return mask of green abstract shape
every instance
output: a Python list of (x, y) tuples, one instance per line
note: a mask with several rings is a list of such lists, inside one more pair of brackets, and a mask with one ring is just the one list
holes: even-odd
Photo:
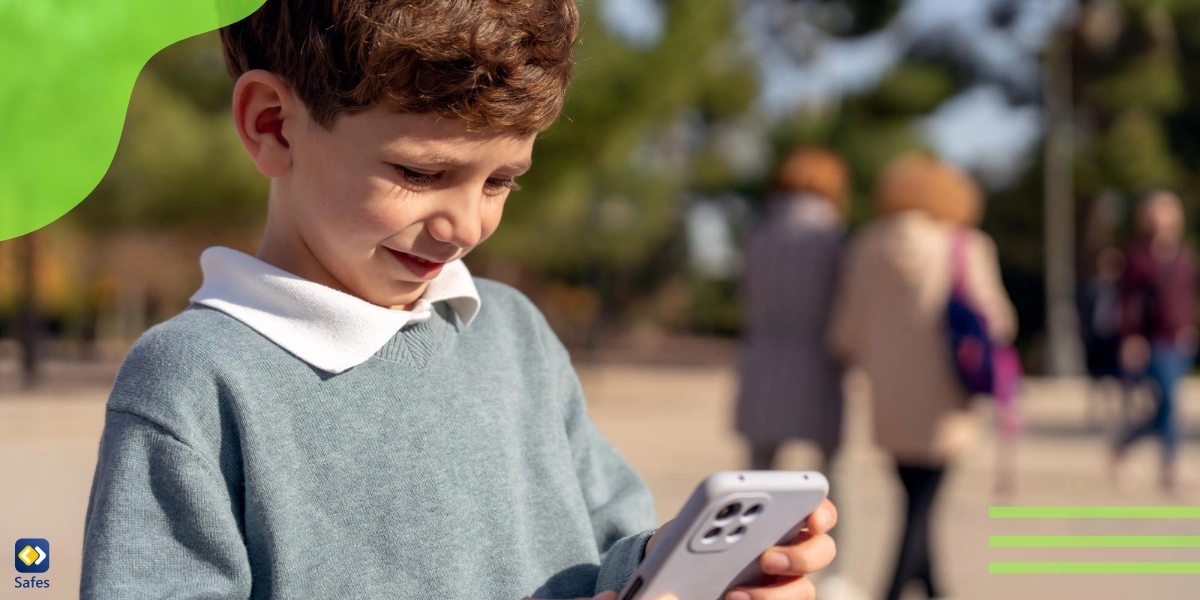
[(1163, 507), (1145, 506), (1123, 507), (1084, 507), (1052, 506), (1030, 507), (990, 507), (989, 518), (1012, 519), (1191, 519), (1200, 518), (1200, 506), (1169, 506)]
[(989, 574), (1044, 575), (1111, 575), (1182, 574), (1191, 575), (1200, 574), (1200, 562), (990, 562), (989, 567)]
[(989, 548), (1200, 548), (1200, 536), (1145, 536), (1123, 535), (1089, 535), (1085, 536), (989, 536)]
[(20, 236), (45, 226), (66, 214), (96, 187), (114, 158), (135, 80), (147, 61), (166, 46), (238, 21), (254, 12), (266, 0), (0, 0), (0, 241)]

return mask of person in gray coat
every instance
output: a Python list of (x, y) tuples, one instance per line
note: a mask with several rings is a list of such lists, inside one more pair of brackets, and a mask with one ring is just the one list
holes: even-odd
[(849, 179), (843, 161), (824, 149), (805, 147), (793, 150), (780, 167), (774, 191), (763, 218), (749, 234), (744, 253), (744, 272), (741, 293), (744, 336), (740, 357), (740, 382), (736, 413), (736, 429), (749, 441), (752, 469), (768, 469), (774, 467), (780, 445), (791, 439), (811, 441), (822, 453), (825, 472), (840, 443), (843, 418), (842, 367), (829, 351), (827, 330), (845, 234)]

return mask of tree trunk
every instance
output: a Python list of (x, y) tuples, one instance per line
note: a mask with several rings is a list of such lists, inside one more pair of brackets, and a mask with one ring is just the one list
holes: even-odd
[(21, 272), (22, 289), (19, 312), (18, 339), (21, 349), (21, 363), (25, 387), (32, 387), (38, 383), (40, 374), (39, 365), (40, 320), (37, 308), (36, 231), (18, 238), (19, 267)]
[(1083, 371), (1083, 360), (1076, 297), (1075, 252), (1076, 248), (1073, 179), (1071, 49), (1071, 31), (1063, 29), (1052, 40), (1045, 64), (1045, 95), (1047, 122), (1045, 157), (1045, 238), (1047, 333), (1047, 373), (1054, 376), (1076, 375)]

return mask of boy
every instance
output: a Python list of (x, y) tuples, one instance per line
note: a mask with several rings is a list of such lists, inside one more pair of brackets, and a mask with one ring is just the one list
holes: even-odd
[[(422, 598), (459, 599), (574, 598), (620, 588), (653, 542), (653, 507), (646, 485), (592, 425), (567, 353), (530, 302), (511, 288), (471, 277), (460, 259), (496, 230), (505, 198), (528, 167), (535, 136), (555, 120), (566, 92), (579, 18), (570, 0), (344, 0), (333, 2), (269, 0), (255, 15), (221, 31), (228, 63), (234, 77), (233, 116), (244, 147), (271, 184), (266, 230), (256, 256), (213, 247), (200, 258), (205, 280), (188, 310), (145, 334), (129, 353), (110, 398), (86, 525), (82, 596), (103, 598)], [(794, 545), (768, 550), (762, 561), (780, 582), (736, 597), (811, 599), (811, 584), (802, 576), (832, 559), (832, 505), (810, 518), (810, 532)]]

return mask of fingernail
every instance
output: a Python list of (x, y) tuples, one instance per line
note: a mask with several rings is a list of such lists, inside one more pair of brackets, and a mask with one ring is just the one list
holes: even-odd
[(768, 554), (764, 561), (764, 565), (767, 570), (773, 573), (782, 573), (787, 571), (790, 566), (790, 561), (787, 556), (779, 552), (773, 552)]
[(748, 592), (741, 590), (735, 590), (726, 595), (726, 600), (751, 600), (751, 596)]

